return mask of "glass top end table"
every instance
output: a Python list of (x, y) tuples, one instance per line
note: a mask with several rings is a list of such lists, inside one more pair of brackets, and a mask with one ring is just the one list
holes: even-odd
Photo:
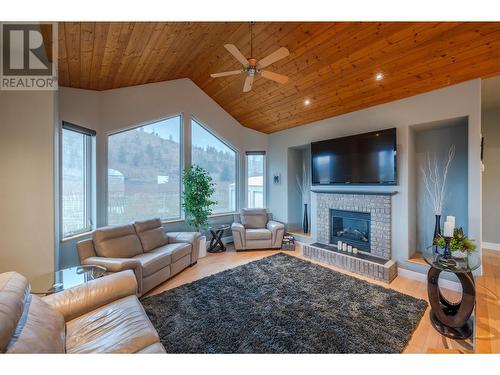
[(442, 271), (456, 273), (469, 273), (479, 268), (481, 264), (479, 253), (478, 251), (471, 253), (461, 253), (460, 256), (453, 252), (450, 258), (445, 258), (441, 250), (440, 250), (434, 245), (427, 247), (424, 251), (424, 258), (427, 264)]
[(226, 247), (222, 241), (222, 237), (225, 231), (230, 229), (230, 225), (220, 225), (218, 226), (212, 226), (208, 227), (209, 232), (211, 233), (211, 237), (209, 246), (206, 252), (213, 253), (217, 253), (226, 251)]
[(107, 270), (105, 267), (94, 265), (83, 265), (85, 266), (80, 266), (68, 268), (38, 276), (30, 280), (31, 288), (31, 293), (44, 295), (56, 293), (82, 284), (103, 276)]
[[(452, 252), (450, 256), (445, 256), (443, 251), (434, 246), (429, 246), (424, 251), (424, 259), (430, 266), (427, 277), (427, 284), (429, 304), (431, 305), (430, 319), (432, 324), (436, 330), (445, 336), (454, 339), (467, 339), (472, 335), (473, 329), (473, 325), (471, 317), (475, 304), (475, 282), (472, 272), (480, 267), (481, 264), (479, 252), (457, 254)], [(449, 301), (441, 292), (439, 286), (439, 277), (442, 272), (450, 272), (455, 274), (460, 282), (462, 287), (462, 299), (458, 303)]]

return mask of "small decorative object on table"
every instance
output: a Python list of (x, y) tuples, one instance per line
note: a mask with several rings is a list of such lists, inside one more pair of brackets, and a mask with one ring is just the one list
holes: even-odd
[[(475, 249), (475, 244), (464, 235), (462, 228), (453, 228), (454, 221), (446, 221), (444, 228), (444, 234), (435, 239), (433, 245), (426, 249), (425, 260), (431, 267), (428, 273), (428, 290), (429, 302), (432, 308), (430, 316), (434, 327), (443, 335), (455, 339), (467, 339), (473, 332), (471, 316), (475, 303), (475, 285), (472, 271), (480, 267), (480, 259)], [(454, 273), (461, 283), (463, 292), (461, 301), (457, 303), (448, 301), (440, 292), (438, 282), (439, 276), (442, 271)], [(435, 246), (444, 249), (443, 255), (435, 252)], [(464, 258), (461, 253), (459, 257), (454, 255), (459, 252), (465, 254)]]
[(464, 233), (463, 228), (453, 228), (452, 226), (453, 222), (445, 222), (445, 227), (444, 234), (437, 237), (434, 241), (434, 245), (435, 245), (444, 250), (443, 254), (437, 257), (438, 261), (448, 266), (454, 266), (457, 264), (457, 260), (467, 260), (469, 255), (475, 251), (476, 247), (472, 240), (469, 239)]
[(281, 250), (289, 250), (294, 251), (295, 249), (295, 240), (294, 236), (288, 233), (285, 233), (285, 234), (282, 241)]

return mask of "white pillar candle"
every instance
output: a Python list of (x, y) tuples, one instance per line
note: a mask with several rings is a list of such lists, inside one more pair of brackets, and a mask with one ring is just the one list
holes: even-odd
[(443, 235), (446, 237), (453, 237), (454, 226), (452, 222), (446, 221), (444, 224), (444, 231)]
[(345, 252), (347, 249), (347, 245), (348, 244), (344, 243), (343, 244), (342, 250)]
[(347, 247), (348, 252), (351, 253), (352, 251), (352, 247), (353, 246), (349, 245)]
[(357, 254), (358, 253), (358, 249), (354, 247), (352, 250), (353, 254)]
[(453, 226), (454, 229), (456, 225), (454, 224), (456, 224), (455, 221), (456, 220), (455, 216), (447, 216), (446, 218), (446, 222), (451, 222)]
[(338, 250), (342, 250), (342, 241), (338, 241), (337, 244), (337, 248)]

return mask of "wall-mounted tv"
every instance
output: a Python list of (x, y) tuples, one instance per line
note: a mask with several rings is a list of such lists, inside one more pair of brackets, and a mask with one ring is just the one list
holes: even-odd
[(311, 144), (312, 180), (312, 185), (366, 184), (377, 185), (397, 185), (396, 128), (382, 130), (351, 136), (315, 142)]

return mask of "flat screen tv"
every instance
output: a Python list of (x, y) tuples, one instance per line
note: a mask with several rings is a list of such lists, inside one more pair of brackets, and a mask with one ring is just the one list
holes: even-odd
[(362, 184), (369, 185), (397, 185), (396, 129), (392, 128), (373, 132), (351, 136), (315, 142), (311, 144), (312, 178), (312, 185), (318, 185)]

